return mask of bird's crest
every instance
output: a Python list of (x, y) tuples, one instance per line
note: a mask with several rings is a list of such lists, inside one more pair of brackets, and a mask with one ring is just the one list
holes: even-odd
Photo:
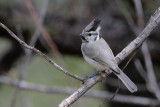
[(92, 31), (96, 31), (100, 24), (101, 20), (97, 18), (95, 18), (90, 24), (86, 26), (84, 30), (87, 32)]

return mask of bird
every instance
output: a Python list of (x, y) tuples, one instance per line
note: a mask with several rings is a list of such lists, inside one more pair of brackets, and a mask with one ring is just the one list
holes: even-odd
[(97, 18), (96, 18), (92, 21), (83, 29), (81, 34), (80, 34), (82, 42), (81, 47), (81, 49), (83, 57), (85, 60), (87, 62), (99, 72), (99, 71), (103, 71), (108, 72), (108, 70), (111, 70), (123, 83), (131, 93), (133, 93), (137, 91), (137, 87), (129, 78), (118, 66), (117, 62), (116, 61), (113, 53), (107, 42), (101, 37), (100, 31), (101, 27), (100, 24), (101, 20)]

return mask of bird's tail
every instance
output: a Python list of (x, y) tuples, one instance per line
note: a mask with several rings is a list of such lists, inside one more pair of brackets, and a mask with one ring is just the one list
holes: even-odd
[[(120, 72), (119, 74), (118, 74), (114, 72), (113, 72), (124, 84), (128, 89), (129, 91), (133, 93), (137, 91), (137, 87), (129, 78), (126, 74), (121, 71)], [(119, 68), (119, 70), (120, 70), (120, 69)]]

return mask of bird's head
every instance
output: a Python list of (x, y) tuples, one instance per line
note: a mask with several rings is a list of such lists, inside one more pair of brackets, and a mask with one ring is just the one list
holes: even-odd
[(100, 39), (100, 33), (99, 33), (101, 28), (100, 25), (101, 20), (97, 18), (93, 20), (90, 24), (85, 27), (80, 35), (81, 35), (82, 42), (92, 42), (96, 41)]

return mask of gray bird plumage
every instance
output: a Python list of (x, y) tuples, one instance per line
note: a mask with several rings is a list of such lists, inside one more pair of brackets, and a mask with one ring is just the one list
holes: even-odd
[(112, 51), (106, 41), (101, 37), (99, 32), (101, 27), (100, 26), (100, 20), (98, 19), (94, 19), (82, 32), (81, 36), (82, 38), (82, 43), (81, 47), (82, 53), (84, 58), (88, 63), (99, 71), (103, 71), (106, 70), (111, 69), (115, 75), (119, 77), (120, 79), (128, 89), (132, 93), (137, 91), (137, 87), (121, 70), (118, 66), (118, 65), (115, 60), (115, 58)]

